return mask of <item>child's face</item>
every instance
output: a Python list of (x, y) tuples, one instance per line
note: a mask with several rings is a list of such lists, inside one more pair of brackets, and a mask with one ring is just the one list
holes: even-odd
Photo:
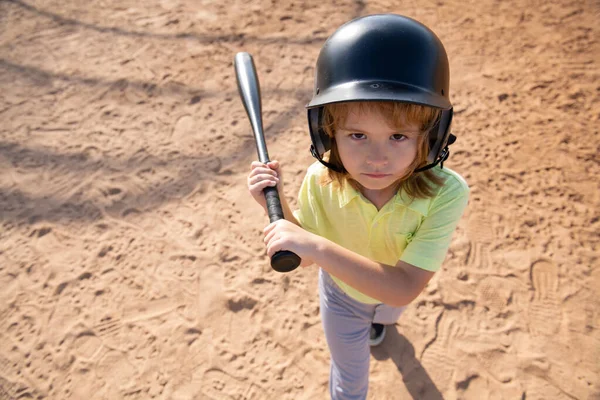
[(361, 110), (355, 105), (351, 105), (344, 124), (337, 129), (335, 137), (339, 155), (344, 166), (352, 178), (368, 191), (373, 192), (390, 192), (395, 189), (396, 182), (403, 177), (417, 155), (419, 130), (417, 125), (407, 124), (400, 129), (390, 126), (385, 118), (379, 113), (375, 111)]

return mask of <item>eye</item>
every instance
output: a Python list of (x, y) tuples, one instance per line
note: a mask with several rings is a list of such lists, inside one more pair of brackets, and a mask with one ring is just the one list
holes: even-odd
[(395, 134), (391, 136), (391, 140), (399, 142), (400, 141), (402, 141), (408, 138), (405, 135), (401, 134)]
[(366, 135), (362, 133), (351, 133), (353, 134), (349, 134), (350, 138), (356, 140), (361, 140), (366, 139)]

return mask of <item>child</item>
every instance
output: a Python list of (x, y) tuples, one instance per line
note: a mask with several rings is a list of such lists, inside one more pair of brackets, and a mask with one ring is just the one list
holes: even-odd
[[(279, 250), (290, 250), (302, 258), (302, 266), (319, 265), (320, 307), (325, 334), (331, 355), (330, 392), (332, 399), (365, 399), (367, 394), (370, 353), (368, 344), (377, 345), (384, 339), (386, 324), (394, 324), (405, 306), (419, 295), (444, 260), (452, 235), (467, 204), (469, 188), (459, 175), (441, 165), (449, 154), (448, 147), (456, 138), (449, 133), (453, 107), (449, 100), (449, 69), (445, 49), (435, 34), (417, 21), (399, 15), (387, 14), (359, 18), (343, 25), (324, 43), (317, 62), (314, 95), (307, 107), (313, 155), (318, 161), (309, 167), (299, 192), (298, 209), (294, 213), (281, 195), (285, 219), (266, 226), (264, 239), (269, 257)], [(269, 185), (284, 191), (279, 162), (273, 161), (266, 165), (253, 161), (248, 179), (248, 187), (255, 200), (265, 208), (262, 190)]]

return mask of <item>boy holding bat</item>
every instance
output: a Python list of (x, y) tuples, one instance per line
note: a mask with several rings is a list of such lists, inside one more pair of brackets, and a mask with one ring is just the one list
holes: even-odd
[[(305, 267), (315, 264), (319, 267), (320, 310), (325, 334), (331, 355), (330, 392), (332, 399), (365, 399), (367, 395), (370, 353), (369, 346), (382, 343), (386, 325), (395, 323), (405, 306), (418, 296), (443, 262), (453, 233), (468, 202), (469, 187), (461, 176), (443, 166), (455, 137), (450, 132), (452, 106), (449, 97), (449, 72), (447, 56), (442, 44), (432, 31), (417, 21), (399, 15), (385, 14), (358, 18), (343, 25), (328, 39), (322, 48), (317, 62), (314, 95), (307, 107), (313, 155), (318, 161), (309, 167), (299, 193), (298, 210), (292, 211), (282, 195), (281, 199), (285, 218), (268, 225), (264, 231), (268, 256), (284, 249), (297, 254)], [(263, 189), (275, 186), (282, 192), (281, 171), (277, 160), (265, 164), (253, 161), (248, 179), (248, 188), (254, 199), (265, 208)]]

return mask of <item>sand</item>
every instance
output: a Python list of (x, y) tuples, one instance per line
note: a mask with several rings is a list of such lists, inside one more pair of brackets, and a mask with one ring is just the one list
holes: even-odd
[(246, 176), (256, 153), (247, 118), (238, 96), (232, 63), (235, 52), (248, 51), (254, 56), (262, 86), (264, 120), (270, 155), (284, 164), (285, 194), (292, 203), (311, 159), (304, 107), (311, 97), (314, 65), (321, 44), (338, 26), (356, 16), (392, 11), (416, 18), (431, 27), (445, 43), (452, 67), (451, 97), (456, 111), (453, 129), (458, 138), (447, 165), (465, 176), (472, 188), (470, 203), (455, 235), (444, 266), (388, 334), (382, 346), (372, 351), (370, 399), (600, 399), (599, 269), (600, 193), (599, 136), (600, 110), (599, 33), (600, 7), (595, 0), (563, 1), (305, 1), (123, 0), (62, 1), (4, 0), (0, 4), (0, 399), (326, 399), (330, 363), (319, 316), (316, 267), (281, 274), (271, 271), (260, 236), (268, 220), (246, 191)]

